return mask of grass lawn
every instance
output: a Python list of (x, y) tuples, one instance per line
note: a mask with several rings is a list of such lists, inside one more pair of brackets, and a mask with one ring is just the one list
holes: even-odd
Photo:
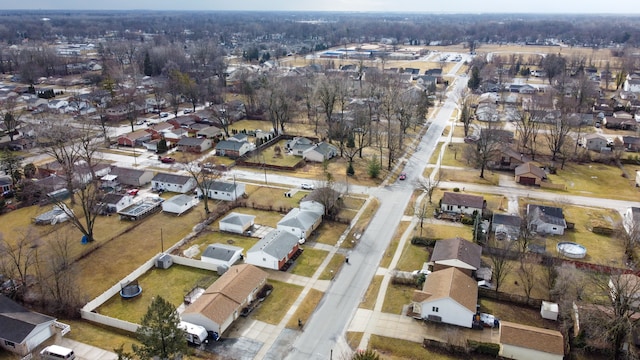
[(558, 322), (544, 319), (540, 316), (540, 310), (526, 307), (522, 307), (509, 303), (505, 303), (486, 298), (479, 298), (480, 311), (492, 314), (502, 321), (507, 321), (537, 327), (558, 330)]
[(404, 305), (410, 304), (415, 290), (418, 289), (414, 286), (410, 286), (404, 285), (394, 284), (390, 282), (388, 286), (387, 291), (385, 295), (384, 302), (382, 308), (382, 312), (396, 314), (401, 314)]
[(415, 190), (412, 194), (412, 195), (406, 208), (405, 207), (404, 215), (408, 216), (412, 216), (416, 214), (417, 210), (416, 209), (416, 201), (418, 197), (422, 192), (422, 190)]
[(303, 252), (296, 261), (294, 266), (291, 268), (290, 273), (302, 276), (309, 277), (313, 276), (317, 269), (327, 256), (328, 252), (323, 250), (309, 248), (305, 248)]
[[(462, 138), (464, 138), (464, 128), (463, 124), (459, 123), (459, 124), (457, 123), (454, 129), (453, 137)], [(461, 145), (463, 144), (459, 144), (457, 145)]]
[(364, 296), (364, 298), (359, 307), (365, 309), (373, 310), (375, 305), (376, 301), (381, 285), (381, 283), (384, 277), (381, 275), (375, 275), (372, 280)]
[[(262, 150), (258, 153), (251, 157), (247, 159), (247, 161), (261, 164), (265, 163), (269, 165), (275, 165), (279, 166), (292, 167), (299, 163), (303, 159), (299, 156), (297, 156), (290, 154), (286, 154), (284, 150), (287, 140), (282, 140)], [(276, 155), (275, 149), (277, 145), (281, 148), (280, 155)]]
[(323, 221), (314, 234), (310, 240), (329, 245), (335, 245), (341, 236), (347, 228), (347, 224), (344, 224), (331, 221)]
[(308, 293), (296, 311), (287, 324), (286, 327), (292, 329), (298, 329), (298, 319), (302, 320), (303, 326), (304, 326), (322, 298), (324, 293), (315, 289), (310, 289)]
[[(444, 144), (444, 142), (438, 142), (435, 147), (435, 149), (428, 163), (431, 164), (436, 164), (439, 156), (440, 156), (440, 152), (442, 147)], [(423, 176), (426, 176), (424, 173)]]
[(323, 273), (319, 276), (319, 280), (332, 280), (337, 274), (340, 268), (344, 265), (345, 261), (345, 256), (336, 252), (329, 262)]
[(347, 343), (352, 350), (355, 350), (359, 345), (361, 341), (364, 334), (361, 332), (347, 332), (346, 335), (346, 339)]
[[(518, 270), (521, 264), (517, 261), (509, 261), (509, 270), (503, 282), (500, 286), (500, 291), (512, 294), (518, 294), (516, 295), (526, 296), (522, 282), (518, 274)], [(548, 299), (549, 297), (545, 279), (545, 270), (543, 266), (539, 265), (534, 265), (535, 277), (537, 280), (531, 292), (531, 297), (539, 299)], [(483, 256), (482, 259), (485, 264), (493, 264), (489, 257)]]
[(163, 269), (153, 268), (138, 279), (139, 283), (143, 290), (141, 295), (132, 299), (124, 299), (117, 295), (110, 299), (97, 309), (98, 313), (115, 318), (132, 322), (137, 324), (141, 320), (153, 298), (157, 296), (161, 296), (176, 307), (183, 303), (184, 297), (193, 287), (198, 286), (206, 288), (212, 284), (219, 277), (215, 272), (178, 265), (174, 265), (167, 269)]
[[(101, 276), (80, 276), (77, 281), (78, 288), (84, 289), (86, 297), (92, 298), (100, 294), (115, 283), (119, 281), (141, 264), (162, 251), (161, 234), (165, 249), (177, 242), (190, 232), (195, 224), (201, 221), (204, 216), (204, 212), (200, 206), (178, 217), (162, 213), (158, 213), (136, 222), (119, 221), (134, 226), (126, 232), (99, 247), (89, 256), (84, 257), (75, 264), (78, 274), (101, 274)], [(105, 228), (104, 233), (112, 233), (116, 231)], [(117, 219), (117, 217), (107, 217), (104, 219)]]
[(445, 169), (441, 169), (442, 177), (442, 181), (454, 181), (459, 182), (474, 183), (486, 185), (499, 185), (499, 173), (494, 172), (485, 168), (484, 178), (479, 177), (480, 173), (480, 169), (459, 170)]
[(229, 131), (231, 136), (232, 129), (240, 132), (244, 130), (253, 130), (272, 131), (273, 127), (270, 121), (252, 120), (241, 120), (235, 122), (229, 126)]
[[(289, 211), (289, 210), (298, 206), (301, 199), (309, 193), (306, 191), (296, 191), (291, 198), (284, 196), (284, 189), (276, 189), (264, 186), (254, 188), (250, 193), (248, 191), (248, 199), (243, 201), (250, 206), (252, 204), (264, 208), (268, 208), (275, 211), (278, 211), (284, 214)], [(260, 219), (256, 219), (257, 222)]]
[(411, 271), (415, 270), (422, 269), (423, 263), (429, 260), (430, 253), (425, 247), (413, 245), (410, 241), (407, 241), (406, 244), (396, 268), (397, 270), (406, 271)]
[(358, 238), (364, 231), (367, 227), (372, 218), (377, 211), (380, 205), (378, 200), (373, 197), (367, 206), (356, 223), (349, 232), (340, 247), (347, 248), (353, 248), (357, 244)]
[(262, 321), (274, 325), (278, 325), (286, 313), (302, 291), (303, 287), (295, 285), (272, 280), (269, 280), (269, 284), (273, 285), (273, 291), (254, 312), (252, 315), (256, 320)]
[(371, 335), (369, 342), (369, 348), (376, 350), (381, 355), (381, 359), (388, 360), (419, 360), (423, 359), (436, 360), (456, 360), (460, 357), (452, 355), (444, 354), (423, 348), (422, 344), (400, 339), (385, 337), (377, 335)]
[[(577, 195), (608, 198), (614, 199), (627, 200), (633, 199), (640, 200), (640, 192), (635, 186), (635, 171), (640, 170), (640, 166), (634, 165), (625, 165), (625, 169), (631, 178), (624, 178), (620, 169), (615, 166), (606, 165), (597, 163), (587, 164), (578, 164), (568, 163), (554, 175), (549, 175), (549, 178), (552, 183), (560, 183), (566, 185), (567, 192)], [(615, 188), (615, 192), (610, 190)]]
[[(473, 238), (472, 229), (472, 225), (464, 225), (460, 223), (449, 223), (452, 225), (445, 225), (440, 222), (434, 224), (425, 224), (423, 231), (423, 236), (426, 237), (436, 239), (446, 239), (456, 237), (460, 237), (469, 240)], [(420, 234), (420, 229), (417, 229), (417, 234)]]
[(464, 167), (466, 168), (470, 166), (464, 158), (464, 148), (470, 146), (470, 145), (463, 143), (449, 143), (446, 147), (442, 160), (441, 164), (447, 166)]
[(85, 321), (62, 319), (59, 320), (62, 322), (71, 325), (72, 330), (66, 337), (77, 341), (85, 343), (111, 351), (124, 345), (124, 350), (130, 352), (132, 343), (139, 344), (136, 338), (135, 334), (110, 328), (105, 327)]
[(393, 237), (382, 258), (379, 266), (385, 268), (389, 267), (391, 261), (395, 253), (402, 235), (409, 226), (410, 226), (411, 222), (407, 221), (401, 221), (399, 224)]

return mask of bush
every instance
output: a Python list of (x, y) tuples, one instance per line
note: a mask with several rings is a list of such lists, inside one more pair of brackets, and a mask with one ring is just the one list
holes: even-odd
[(454, 187), (456, 188), (453, 188), (453, 192), (460, 192), (460, 189), (458, 187)]
[(461, 223), (465, 225), (474, 225), (474, 218), (466, 217), (462, 217), (461, 219)]
[(467, 343), (473, 352), (477, 353), (497, 357), (500, 350), (500, 345), (493, 343), (479, 342), (472, 340), (468, 340)]
[(429, 247), (433, 247), (435, 245), (436, 239), (429, 239), (429, 238), (414, 236), (411, 240), (411, 244), (413, 245)]

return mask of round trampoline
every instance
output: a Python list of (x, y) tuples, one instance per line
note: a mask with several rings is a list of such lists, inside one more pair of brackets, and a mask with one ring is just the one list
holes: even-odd
[(574, 259), (581, 259), (585, 257), (588, 250), (583, 246), (573, 242), (561, 242), (557, 244), (557, 249), (560, 254), (566, 257)]
[(128, 284), (121, 287), (120, 294), (121, 298), (128, 299), (133, 298), (141, 294), (142, 290), (142, 288), (136, 281)]

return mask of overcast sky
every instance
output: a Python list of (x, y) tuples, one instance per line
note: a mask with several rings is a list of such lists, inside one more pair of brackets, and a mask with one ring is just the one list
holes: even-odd
[(1, 0), (0, 9), (32, 9), (65, 10), (71, 9), (110, 10), (144, 9), (157, 10), (247, 10), (262, 11), (266, 10), (281, 11), (333, 11), (416, 12), (490, 13), (585, 13), (600, 14), (604, 13), (635, 14), (640, 13), (640, 8), (636, 0), (611, 0), (607, 1), (597, 0), (539, 0), (529, 1), (507, 0), (450, 0), (446, 1), (424, 0), (263, 0), (114, 0), (101, 1), (81, 0), (41, 0), (19, 1)]

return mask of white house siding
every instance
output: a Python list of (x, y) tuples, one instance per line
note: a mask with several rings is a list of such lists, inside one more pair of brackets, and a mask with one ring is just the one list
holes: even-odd
[(154, 179), (152, 182), (152, 188), (157, 189), (163, 189), (164, 191), (168, 191), (178, 193), (186, 193), (192, 190), (195, 186), (195, 182), (191, 177), (184, 185), (155, 181)]
[(441, 210), (445, 211), (450, 212), (462, 213), (468, 215), (473, 215), (474, 212), (482, 212), (482, 209), (457, 205), (446, 204), (442, 204), (441, 206)]
[(245, 261), (246, 263), (257, 266), (277, 270), (279, 270), (279, 260), (272, 256), (261, 251), (248, 251)]
[(535, 230), (537, 233), (544, 234), (559, 235), (563, 235), (564, 233), (564, 227), (560, 225), (549, 224), (536, 221), (532, 221), (532, 223), (536, 225)]
[[(211, 199), (217, 200), (234, 201), (245, 193), (245, 185), (241, 183), (236, 183), (236, 187), (235, 191), (229, 192), (211, 189), (208, 190), (208, 197)], [(198, 194), (201, 191), (198, 189)]]
[[(421, 314), (422, 318), (427, 319), (429, 315), (439, 316), (442, 318), (442, 322), (445, 323), (464, 327), (471, 328), (473, 319), (474, 312), (471, 311), (450, 298), (442, 298), (431, 301), (424, 301), (421, 305)], [(438, 308), (436, 312), (434, 308)]]
[(563, 360), (563, 355), (552, 354), (535, 350), (523, 348), (511, 345), (501, 344), (501, 350), (500, 355), (506, 358), (518, 360)]
[(54, 335), (55, 331), (53, 327), (53, 322), (46, 323), (40, 324), (35, 328), (33, 329), (29, 336), (26, 340), (26, 346), (29, 351), (33, 350), (45, 341)]
[(199, 313), (183, 313), (181, 316), (181, 320), (187, 322), (197, 325), (205, 327), (209, 331), (214, 331), (221, 335), (221, 324), (218, 324), (214, 321), (203, 315)]

